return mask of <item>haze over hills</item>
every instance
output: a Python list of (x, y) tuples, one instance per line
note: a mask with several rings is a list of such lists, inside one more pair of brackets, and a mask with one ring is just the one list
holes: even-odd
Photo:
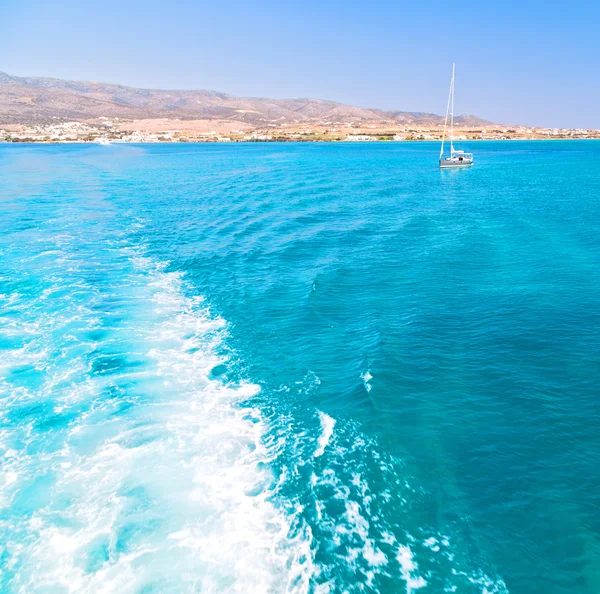
[[(220, 92), (204, 90), (176, 90), (144, 89), (109, 83), (74, 81), (42, 77), (19, 77), (0, 72), (0, 124), (45, 124), (62, 120), (86, 121), (104, 117), (128, 120), (166, 118), (189, 120), (231, 120), (255, 126), (263, 126), (267, 124), (347, 122), (359, 123), (370, 122), (424, 126), (443, 123), (443, 117), (437, 114), (360, 108), (331, 101), (314, 99), (279, 99), (235, 97)], [(483, 126), (491, 123), (475, 116), (466, 115), (455, 118), (456, 123), (472, 126)]]

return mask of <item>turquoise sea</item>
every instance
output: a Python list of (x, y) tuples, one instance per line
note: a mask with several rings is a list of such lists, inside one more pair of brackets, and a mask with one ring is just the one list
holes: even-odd
[(439, 171), (436, 143), (169, 145), (0, 145), (0, 591), (10, 593), (201, 593), (279, 594), (428, 593), (597, 594), (600, 587), (600, 141), (472, 142), (477, 164), (467, 171)]

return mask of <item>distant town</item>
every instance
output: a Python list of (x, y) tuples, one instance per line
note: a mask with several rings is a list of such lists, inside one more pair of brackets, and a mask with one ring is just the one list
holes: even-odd
[[(346, 141), (359, 142), (382, 141), (428, 141), (441, 140), (443, 133), (443, 124), (434, 124), (426, 127), (410, 125), (390, 127), (389, 121), (368, 123), (344, 122), (331, 121), (313, 125), (301, 122), (272, 123), (256, 128), (239, 121), (240, 128), (233, 127), (237, 122), (214, 120), (169, 120), (165, 119), (125, 120), (118, 118), (101, 117), (93, 121), (62, 121), (54, 123), (33, 125), (13, 124), (0, 127), (0, 142), (69, 143), (95, 142), (100, 144), (117, 143), (197, 142), (330, 142)], [(455, 126), (455, 140), (526, 140), (549, 139), (600, 139), (600, 130), (526, 127), (520, 126), (512, 127), (492, 126)]]

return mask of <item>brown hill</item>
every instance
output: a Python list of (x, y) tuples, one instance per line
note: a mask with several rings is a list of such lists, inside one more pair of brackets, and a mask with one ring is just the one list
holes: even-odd
[[(220, 92), (203, 90), (175, 90), (143, 89), (108, 83), (73, 81), (52, 78), (34, 77), (19, 77), (0, 72), (0, 124), (40, 124), (68, 120), (86, 120), (101, 117), (118, 117), (124, 119), (145, 119), (162, 118), (235, 120), (257, 126), (273, 123), (307, 122), (316, 123), (341, 122), (373, 122), (422, 125), (436, 125), (444, 119), (436, 114), (368, 109), (317, 99), (295, 99), (281, 100), (261, 98), (238, 98)], [(460, 116), (455, 120), (470, 125), (484, 125), (489, 123), (475, 116)]]

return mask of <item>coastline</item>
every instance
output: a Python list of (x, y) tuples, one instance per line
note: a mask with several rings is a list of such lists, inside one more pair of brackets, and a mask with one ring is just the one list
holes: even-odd
[[(328, 139), (294, 139), (284, 140), (280, 139), (264, 140), (231, 140), (227, 141), (217, 140), (178, 140), (118, 140), (102, 143), (96, 141), (74, 140), (0, 140), (0, 145), (95, 145), (100, 146), (154, 144), (200, 144), (205, 145), (217, 144), (221, 145), (234, 144), (343, 144), (400, 144), (431, 143), (436, 144), (440, 143), (442, 139), (386, 140), (377, 139), (358, 142), (345, 139), (340, 140)], [(491, 138), (478, 138), (456, 141), (461, 143), (482, 142), (561, 142), (600, 141), (600, 136), (596, 137), (586, 138), (577, 137), (573, 138)]]
[[(0, 142), (70, 143), (77, 142), (105, 144), (115, 143), (194, 142), (202, 143), (279, 142), (440, 142), (445, 133), (443, 124), (391, 124), (387, 122), (324, 122), (320, 121), (287, 123), (264, 122), (258, 125), (252, 125), (236, 120), (177, 120), (153, 119), (124, 121), (117, 118), (106, 119), (65, 121), (52, 123), (28, 123), (0, 124)], [(454, 126), (454, 142), (498, 140), (579, 140), (600, 139), (600, 129), (568, 129), (497, 125), (471, 125)]]

